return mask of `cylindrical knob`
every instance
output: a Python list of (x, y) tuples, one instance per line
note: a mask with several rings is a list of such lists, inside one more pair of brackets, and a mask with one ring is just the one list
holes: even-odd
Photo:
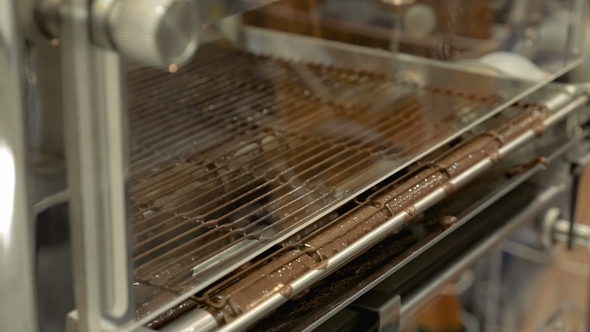
[(196, 0), (115, 0), (108, 18), (109, 35), (116, 49), (129, 59), (145, 65), (165, 68), (173, 64), (179, 66), (189, 61), (195, 53), (198, 42), (198, 15), (195, 3)]

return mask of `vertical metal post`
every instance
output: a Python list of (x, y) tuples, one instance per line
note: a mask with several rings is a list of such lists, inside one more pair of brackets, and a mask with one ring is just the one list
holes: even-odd
[(81, 332), (101, 331), (108, 325), (120, 325), (133, 319), (134, 310), (130, 284), (130, 252), (128, 244), (127, 211), (125, 190), (126, 170), (125, 134), (124, 79), (121, 59), (117, 53), (96, 47), (91, 41), (88, 28), (91, 2), (84, 0), (64, 0), (62, 8), (60, 43), (62, 50), (62, 65), (68, 182), (70, 193), (70, 209), (76, 304), (78, 319), (77, 330)]
[(23, 83), (21, 73), (21, 55), (22, 47), (16, 20), (16, 0), (0, 0), (0, 331), (38, 331), (38, 325), (34, 280), (34, 258), (32, 222), (30, 214), (31, 209), (27, 189), (27, 157), (25, 139), (25, 124)]

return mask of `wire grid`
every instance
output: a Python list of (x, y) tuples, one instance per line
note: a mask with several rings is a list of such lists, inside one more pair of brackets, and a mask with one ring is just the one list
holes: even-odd
[(449, 138), (487, 113), (494, 105), (495, 99), (468, 97), (455, 93), (423, 89), (397, 84), (375, 74), (289, 62), (254, 55), (220, 44), (210, 44), (201, 48), (194, 61), (174, 74), (148, 69), (132, 70), (129, 75), (131, 186), (133, 245), (133, 258), (136, 280), (177, 293), (200, 276), (192, 267), (245, 239), (271, 241), (335, 202), (346, 199), (408, 161)]

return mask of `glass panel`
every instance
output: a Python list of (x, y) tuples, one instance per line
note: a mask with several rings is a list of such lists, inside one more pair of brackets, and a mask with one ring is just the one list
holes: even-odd
[(484, 1), (308, 1), (283, 1), (240, 15), (232, 16), (203, 29), (202, 42), (194, 60), (182, 68), (172, 64), (167, 71), (144, 68), (129, 64), (128, 74), (131, 228), (138, 319), (145, 323), (160, 313), (162, 308), (181, 303), (260, 254), (289, 245), (289, 236), (306, 227), (316, 227), (335, 218), (333, 211), (356, 195), (404, 168), (432, 150), (447, 143), (578, 63), (574, 52), (575, 1), (516, 1), (502, 6)]
[(580, 23), (574, 8), (581, 3), (573, 1), (491, 1), (483, 0), (470, 1), (404, 0), (288, 0), (275, 3), (244, 15), (244, 23), (248, 25), (374, 48), (477, 67), (532, 80), (540, 80), (559, 71), (576, 59), (576, 34), (573, 29)]

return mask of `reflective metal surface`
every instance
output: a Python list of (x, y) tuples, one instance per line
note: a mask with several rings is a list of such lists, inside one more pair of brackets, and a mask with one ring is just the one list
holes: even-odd
[(130, 298), (129, 281), (125, 188), (126, 171), (125, 164), (124, 132), (125, 128), (123, 100), (124, 89), (122, 83), (124, 78), (119, 56), (111, 51), (104, 51), (92, 45), (88, 31), (87, 2), (82, 0), (64, 1), (61, 35), (64, 97), (67, 142), (68, 178), (70, 197), (70, 208), (76, 303), (79, 318), (78, 331), (100, 331), (107, 322), (126, 320), (133, 314), (133, 302)]
[(202, 329), (207, 330), (215, 330), (218, 326), (216, 321), (214, 317), (203, 311), (198, 310), (194, 310), (184, 315), (179, 318), (168, 324), (160, 330), (163, 332), (192, 332), (197, 331)]
[[(88, 16), (109, 11), (111, 1), (93, 2), (97, 11), (90, 14), (82, 1), (71, 0), (67, 1), (63, 40), (67, 104), (69, 125), (70, 164), (75, 228), (78, 281), (82, 280), (80, 303), (81, 326), (90, 329), (106, 315), (123, 324), (134, 319), (126, 312), (136, 301), (127, 297), (131, 287), (137, 297), (137, 322), (125, 325), (143, 324), (266, 251), (290, 244), (290, 236), (316, 222), (315, 227), (331, 222), (331, 212), (347, 203), (349, 199), (387, 178), (443, 144), (450, 142), (509, 106), (514, 101), (580, 63), (559, 45), (548, 61), (536, 57), (535, 51), (524, 57), (533, 63), (540, 78), (537, 82), (502, 74), (500, 66), (473, 66), (450, 62), (453, 44), (433, 28), (425, 44), (438, 61), (400, 54), (250, 27), (241, 28), (239, 17), (222, 28), (234, 45), (204, 45), (195, 61), (185, 68), (168, 67), (168, 72), (132, 67), (129, 77), (130, 164), (131, 169), (129, 197), (124, 196), (122, 184), (126, 179), (123, 169), (125, 151), (120, 146), (125, 140), (120, 117), (123, 86), (119, 85), (117, 57), (93, 48), (85, 31)], [(274, 1), (208, 1), (198, 3), (204, 23)], [(460, 187), (494, 163), (488, 160), (449, 182)], [(133, 241), (128, 252), (125, 234), (125, 199), (131, 206)], [(440, 188), (425, 200), (417, 202), (413, 209), (422, 211), (448, 193)], [(128, 288), (127, 258), (122, 252), (131, 254), (137, 283)], [(393, 220), (388, 231), (394, 231), (409, 217), (409, 212)], [(539, 133), (528, 133), (526, 138), (505, 147), (506, 154)], [(325, 274), (315, 271), (298, 289)], [(359, 251), (379, 239), (377, 235), (357, 246)], [(267, 310), (283, 300), (280, 295), (265, 305)], [(482, 44), (499, 46), (494, 36)], [(116, 136), (105, 135), (104, 128), (114, 129)], [(456, 31), (439, 30), (452, 39)], [(242, 322), (253, 322), (257, 316), (253, 314)], [(398, 44), (397, 31), (389, 42)], [(417, 40), (406, 35), (403, 43)], [(339, 265), (330, 261), (329, 270)]]
[[(282, 289), (279, 294), (274, 290), (269, 297), (262, 299), (260, 303), (247, 310), (242, 304), (237, 308), (235, 303), (241, 303), (238, 297), (239, 293), (235, 295), (224, 295), (224, 286), (220, 286), (221, 291), (214, 288), (210, 290), (211, 294), (217, 294), (214, 298), (218, 302), (224, 303), (224, 296), (228, 296), (225, 300), (228, 305), (234, 306), (236, 312), (245, 312), (236, 315), (235, 320), (231, 320), (220, 330), (225, 331), (240, 330), (254, 323), (268, 312), (276, 308), (293, 296), (307, 289), (315, 282), (322, 278), (328, 273), (338, 268), (343, 264), (380, 240), (386, 235), (394, 232), (405, 224), (415, 214), (419, 214), (425, 211), (435, 203), (440, 201), (449, 193), (445, 185), (444, 189), (438, 188), (412, 203), (408, 197), (400, 198), (400, 202), (407, 201), (411, 206), (372, 230), (356, 241), (348, 244), (342, 243), (343, 248), (332, 257), (326, 258), (323, 264), (316, 268), (310, 267), (308, 272), (290, 282), (287, 286), (290, 290), (289, 295), (284, 295)], [(489, 157), (454, 175), (454, 168), (461, 169), (461, 162), (455, 162), (452, 167), (446, 170), (453, 176), (449, 179), (451, 192), (464, 186), (490, 168), (498, 161), (514, 151), (515, 146), (522, 147), (530, 138), (535, 136), (538, 129), (534, 124), (537, 120), (517, 116), (513, 121), (497, 130), (497, 134), (503, 132), (509, 143), (499, 148), (497, 154), (492, 153)], [(543, 122), (545, 127), (550, 127), (563, 118), (564, 114), (568, 114), (586, 103), (589, 98), (582, 96), (549, 116)], [(243, 273), (242, 280), (247, 280), (258, 272), (253, 268), (251, 274)], [(530, 129), (519, 132), (520, 123), (528, 123)], [(281, 275), (281, 265), (277, 265), (277, 274)], [(262, 278), (270, 283), (271, 279), (264, 274)], [(313, 243), (313, 237), (302, 243)], [(223, 311), (223, 315), (232, 315), (230, 311)], [(461, 152), (456, 152), (450, 156), (459, 156)], [(443, 158), (435, 164), (444, 164)], [(341, 241), (348, 242), (343, 235)], [(270, 269), (268, 273), (275, 271), (275, 267)], [(255, 288), (256, 282), (250, 285)], [(475, 153), (469, 154), (469, 159)], [(344, 219), (343, 225), (348, 224)], [(469, 144), (476, 144), (476, 140)], [(479, 151), (478, 147), (472, 151)], [(228, 289), (237, 286), (231, 285)], [(290, 264), (288, 269), (293, 269)], [(523, 115), (528, 116), (526, 111)]]
[(0, 4), (0, 74), (0, 135), (0, 306), (0, 331), (38, 331), (34, 281), (34, 254), (31, 206), (28, 195), (27, 170), (26, 133), (25, 112), (22, 70), (22, 44), (16, 22), (16, 1), (2, 0)]
[[(282, 331), (286, 330), (311, 331), (344, 308), (366, 292), (375, 287), (393, 294), (397, 292), (395, 285), (400, 285), (400, 280), (413, 280), (430, 275), (422, 270), (433, 261), (439, 261), (441, 257), (453, 257), (444, 253), (451, 243), (458, 246), (465, 246), (460, 237), (456, 237), (457, 232), (470, 223), (476, 228), (481, 229), (483, 220), (491, 220), (493, 225), (498, 225), (497, 220), (507, 220), (503, 218), (487, 218), (487, 209), (495, 212), (496, 208), (488, 208), (528, 180), (535, 174), (545, 178), (548, 172), (563, 161), (564, 154), (577, 146), (583, 137), (571, 141), (564, 135), (554, 135), (561, 132), (563, 128), (555, 127), (542, 137), (531, 143), (523, 151), (535, 151), (523, 159), (523, 155), (517, 154), (502, 161), (497, 167), (478, 180), (426, 213), (424, 217), (418, 219), (403, 233), (395, 235), (344, 266), (300, 298), (294, 299), (254, 327), (252, 331)], [(548, 168), (543, 164), (524, 169), (522, 173), (510, 178), (501, 176), (509, 169), (539, 155), (546, 156), (550, 164)], [(457, 220), (456, 224), (441, 232), (439, 225), (440, 218), (446, 216), (455, 216)], [(414, 265), (416, 275), (408, 274), (406, 266)], [(480, 232), (487, 237), (494, 232), (487, 230)], [(383, 282), (392, 278), (398, 281), (387, 282), (388, 286), (382, 286)], [(504, 210), (502, 215), (511, 215)], [(514, 204), (520, 208), (521, 204)], [(517, 193), (517, 197), (523, 196)]]
[(153, 66), (167, 69), (171, 66), (182, 66), (193, 57), (198, 44), (199, 24), (195, 1), (187, 0), (118, 0), (112, 5), (108, 14), (108, 29), (109, 35), (116, 49), (130, 61), (138, 62), (143, 65)]

